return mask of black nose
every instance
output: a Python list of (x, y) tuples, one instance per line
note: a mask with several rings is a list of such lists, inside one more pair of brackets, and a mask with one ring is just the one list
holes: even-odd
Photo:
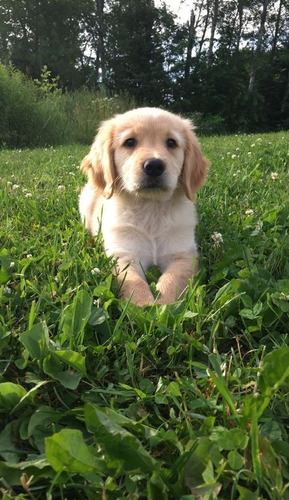
[(143, 165), (143, 169), (146, 174), (151, 177), (157, 177), (161, 175), (164, 171), (165, 170), (165, 166), (164, 162), (160, 159), (154, 158), (150, 158), (145, 161)]

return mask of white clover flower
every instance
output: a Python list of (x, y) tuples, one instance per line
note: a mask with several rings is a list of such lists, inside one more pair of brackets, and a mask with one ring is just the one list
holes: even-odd
[(223, 376), (225, 376), (227, 372), (227, 366), (226, 362), (225, 362), (221, 364), (221, 368), (220, 366)]
[(32, 258), (32, 254), (28, 253), (26, 257), (27, 258)]
[(11, 269), (13, 269), (15, 266), (15, 262), (13, 261), (11, 261), (9, 267)]
[(19, 185), (17, 184), (13, 184), (12, 187), (13, 190), (15, 190), (19, 188)]
[(26, 199), (27, 198), (32, 198), (32, 194), (28, 192), (25, 194)]
[(271, 178), (272, 180), (276, 180), (278, 177), (279, 176), (277, 172), (271, 172)]
[(251, 156), (252, 154), (253, 153), (249, 151), (247, 154), (249, 155), (247, 156)]
[(233, 159), (236, 159), (237, 157), (238, 156), (234, 154), (230, 157)]
[(100, 269), (96, 267), (97, 268), (93, 268), (91, 271), (91, 274), (94, 275), (100, 274)]
[(248, 209), (245, 211), (245, 215), (248, 216), (249, 216), (254, 214), (254, 212), (252, 209)]
[(214, 232), (211, 237), (212, 237), (212, 238), (214, 242), (214, 246), (217, 247), (221, 244), (219, 243), (223, 243), (223, 237), (221, 233), (219, 232)]
[(11, 294), (12, 293), (12, 289), (10, 287), (6, 286), (4, 288), (4, 292), (8, 294)]
[(56, 188), (60, 191), (62, 191), (66, 188), (65, 187), (64, 185), (58, 185), (58, 188)]

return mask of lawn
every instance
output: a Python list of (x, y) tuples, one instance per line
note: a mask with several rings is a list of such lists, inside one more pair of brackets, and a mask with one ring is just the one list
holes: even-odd
[[(197, 234), (201, 257), (200, 272), (189, 284), (185, 299), (169, 306), (153, 306), (142, 309), (119, 300), (111, 271), (113, 264), (104, 253), (100, 236), (91, 239), (79, 221), (77, 198), (84, 179), (77, 166), (89, 148), (77, 146), (29, 150), (0, 150), (0, 353), (0, 486), (3, 499), (84, 499), (223, 500), (289, 499), (289, 203), (289, 132), (273, 134), (201, 138), (202, 148), (212, 163), (208, 181), (198, 195), (199, 224)], [(153, 288), (154, 271), (150, 276)]]

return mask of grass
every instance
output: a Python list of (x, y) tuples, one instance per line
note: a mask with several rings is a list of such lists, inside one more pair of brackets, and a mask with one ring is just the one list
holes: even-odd
[(0, 291), (0, 480), (2, 496), (5, 500), (42, 499), (206, 499), (289, 499), (289, 444), (288, 440), (289, 408), (289, 255), (288, 132), (268, 135), (202, 138), (202, 146), (212, 165), (208, 182), (198, 195), (199, 226), (198, 233), (201, 255), (201, 272), (190, 282), (185, 299), (170, 306), (140, 308), (118, 300), (111, 272), (112, 262), (104, 255), (100, 236), (92, 240), (79, 222), (77, 203), (79, 188), (84, 181), (77, 167), (88, 148), (76, 146), (30, 150), (0, 151), (1, 250)]

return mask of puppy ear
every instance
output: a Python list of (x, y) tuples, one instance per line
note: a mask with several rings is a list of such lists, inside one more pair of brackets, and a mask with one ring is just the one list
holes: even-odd
[(108, 120), (102, 123), (92, 145), (89, 153), (83, 160), (81, 164), (81, 168), (87, 175), (90, 182), (109, 199), (113, 195), (113, 184), (116, 178), (116, 172), (113, 157), (113, 149), (112, 147), (113, 139), (114, 119)]
[(209, 164), (208, 160), (203, 156), (201, 148), (193, 129), (193, 124), (187, 119), (186, 140), (185, 158), (183, 167), (182, 178), (184, 190), (188, 199), (194, 201), (196, 192), (205, 182), (208, 170)]

